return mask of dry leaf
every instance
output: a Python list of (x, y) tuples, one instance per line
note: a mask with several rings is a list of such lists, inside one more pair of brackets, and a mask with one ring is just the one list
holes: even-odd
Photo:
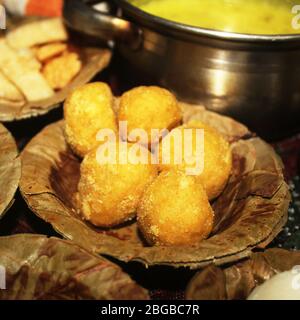
[(21, 162), (18, 156), (18, 151), (14, 139), (10, 133), (6, 129), (1, 123), (0, 125), (0, 218), (1, 218), (13, 202), (13, 198), (18, 186), (21, 174)]
[(270, 249), (260, 253), (254, 253), (249, 259), (239, 262), (232, 266), (222, 269), (215, 266), (209, 266), (195, 276), (188, 285), (186, 292), (187, 299), (196, 300), (236, 300), (247, 299), (254, 288), (270, 278), (277, 273), (290, 270), (295, 266), (300, 264), (300, 251), (290, 251), (274, 248), (276, 249)]
[[(233, 154), (235, 171), (223, 193), (214, 204), (216, 219), (213, 234), (207, 239), (192, 246), (182, 247), (146, 247), (138, 232), (136, 224), (126, 225), (121, 228), (105, 230), (98, 229), (83, 221), (77, 211), (75, 196), (77, 189), (80, 161), (72, 153), (64, 137), (63, 121), (49, 125), (29, 143), (22, 154), (22, 176), (20, 187), (24, 198), (32, 210), (40, 217), (51, 224), (56, 230), (66, 238), (74, 241), (91, 251), (112, 256), (124, 261), (136, 260), (148, 265), (163, 264), (175, 266), (187, 266), (191, 268), (198, 268), (213, 263), (219, 265), (245, 257), (250, 255), (253, 249), (257, 247), (265, 247), (279, 232), (287, 220), (287, 211), (290, 199), (288, 187), (284, 181), (282, 173), (282, 163), (271, 147), (259, 138), (248, 139), (252, 134), (242, 125), (230, 119), (194, 106), (196, 111), (194, 118), (209, 119), (209, 124), (217, 128), (222, 128), (222, 133), (232, 141), (236, 141), (233, 145)], [(183, 109), (188, 111), (193, 107), (183, 104)]]
[(130, 299), (137, 300), (149, 298), (147, 291), (138, 285), (116, 265), (101, 257), (88, 252), (75, 244), (56, 238), (48, 238), (44, 236), (27, 234), (13, 236), (0, 238), (0, 265), (4, 267), (6, 271), (6, 290), (0, 290), (0, 300), (61, 300), (72, 299), (119, 300)]

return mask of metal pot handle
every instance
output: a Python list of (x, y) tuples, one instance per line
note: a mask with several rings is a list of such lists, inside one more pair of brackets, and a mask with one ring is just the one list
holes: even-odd
[(65, 0), (64, 3), (63, 12), (64, 20), (67, 26), (77, 31), (99, 38), (104, 41), (121, 41), (134, 48), (139, 46), (141, 39), (141, 31), (132, 23), (126, 20), (104, 13), (102, 13), (92, 8), (89, 4), (92, 1), (86, 0)]

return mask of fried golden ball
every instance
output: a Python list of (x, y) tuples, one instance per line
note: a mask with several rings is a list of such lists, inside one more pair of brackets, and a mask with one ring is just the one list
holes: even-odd
[[(133, 89), (123, 94), (120, 100), (120, 105), (118, 117), (119, 117), (119, 121), (127, 121), (128, 133), (135, 129), (142, 129), (146, 131), (147, 136), (139, 139), (142, 144), (149, 145), (151, 142), (151, 129), (156, 129), (160, 130), (173, 128), (182, 120), (182, 114), (178, 103), (174, 95), (166, 89), (154, 86), (142, 86)], [(119, 130), (124, 140), (126, 139), (125, 134), (122, 130)], [(134, 141), (136, 139), (127, 139), (130, 141)], [(154, 139), (158, 139), (157, 135)]]
[(69, 144), (75, 153), (81, 157), (84, 157), (87, 153), (98, 145), (96, 137), (100, 129), (110, 129), (114, 132), (117, 132), (116, 118), (112, 109), (113, 97), (111, 90), (107, 84), (99, 82), (85, 84), (81, 87), (74, 90), (66, 100), (64, 106), (65, 130), (65, 135)]
[(148, 243), (152, 245), (164, 245), (168, 246), (177, 245), (192, 245), (208, 237), (212, 229), (214, 216), (213, 211), (210, 205), (205, 191), (200, 182), (195, 177), (186, 175), (184, 172), (172, 170), (161, 173), (146, 190), (139, 205), (137, 217), (138, 219), (138, 225)]
[[(122, 143), (122, 149), (118, 148), (120, 144), (111, 143), (103, 144), (86, 155), (81, 165), (80, 171), (81, 175), (78, 187), (78, 195), (79, 205), (84, 218), (96, 226), (103, 227), (109, 227), (118, 225), (135, 217), (138, 204), (145, 187), (157, 176), (157, 170), (155, 166), (152, 166), (147, 159), (147, 163), (137, 163), (137, 153), (132, 152), (133, 145), (129, 143)], [(108, 156), (107, 161), (103, 161), (100, 151), (107, 147), (116, 147), (116, 157), (112, 157)], [(139, 154), (142, 154), (149, 159), (151, 153), (140, 145), (141, 150)], [(128, 164), (124, 159), (127, 159), (126, 153), (128, 153)], [(122, 155), (123, 158), (122, 163), (120, 160)]]
[[(188, 126), (184, 126), (176, 128), (169, 133), (161, 142), (159, 148), (159, 171), (175, 169), (182, 170), (189, 174), (197, 176), (202, 183), (207, 193), (209, 200), (213, 199), (220, 195), (226, 185), (230, 175), (232, 167), (232, 157), (229, 143), (214, 129), (200, 122), (197, 122), (197, 128)], [(204, 129), (204, 145), (198, 137), (196, 129)], [(191, 130), (191, 140), (184, 138), (187, 133), (186, 129)], [(169, 144), (165, 144), (165, 139), (169, 139)], [(167, 155), (170, 154), (170, 158), (162, 156)], [(182, 154), (178, 153), (178, 150), (182, 150)], [(203, 149), (200, 148), (200, 143), (202, 143)]]

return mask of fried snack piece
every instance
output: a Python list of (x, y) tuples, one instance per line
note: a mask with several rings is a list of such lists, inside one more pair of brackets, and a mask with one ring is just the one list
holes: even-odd
[(0, 99), (5, 100), (17, 102), (18, 101), (24, 101), (23, 95), (21, 93), (3, 74), (0, 70)]
[(214, 214), (209, 202), (205, 191), (200, 182), (193, 176), (188, 176), (181, 171), (172, 170), (161, 173), (146, 190), (139, 204), (137, 213), (138, 225), (149, 245), (164, 245), (168, 246), (177, 245), (193, 245), (209, 236), (213, 226)]
[(112, 109), (113, 97), (111, 90), (107, 84), (99, 82), (85, 84), (81, 87), (74, 90), (65, 101), (64, 106), (65, 130), (66, 139), (73, 150), (79, 156), (83, 157), (90, 151), (96, 147), (100, 142), (97, 141), (96, 136), (100, 129), (110, 129), (117, 134), (117, 127), (115, 115)]
[(44, 45), (40, 47), (36, 48), (35, 54), (37, 58), (40, 62), (44, 62), (47, 60), (57, 56), (63, 53), (67, 49), (67, 45), (68, 44), (59, 42), (57, 43), (52, 43)]
[(46, 99), (51, 97), (55, 93), (50, 87), (45, 79), (37, 68), (30, 59), (22, 57), (19, 52), (16, 51), (9, 47), (4, 39), (0, 39), (0, 69), (3, 73), (12, 83), (16, 85), (23, 94), (28, 101), (36, 101)]
[[(142, 129), (146, 131), (148, 138), (141, 138), (140, 141), (142, 144), (149, 145), (151, 137), (151, 129), (157, 129), (161, 130), (166, 129), (171, 129), (177, 125), (182, 119), (182, 114), (175, 96), (167, 90), (159, 87), (153, 86), (148, 87), (142, 86), (133, 89), (123, 94), (120, 100), (119, 117), (119, 121), (127, 121), (128, 129), (129, 134), (133, 129)], [(120, 130), (121, 136), (126, 139), (125, 133)], [(129, 141), (133, 141), (135, 139), (128, 139)], [(157, 135), (154, 139), (158, 139)]]
[[(214, 129), (198, 121), (197, 128), (191, 128), (188, 125), (176, 128), (169, 133), (161, 142), (159, 148), (159, 171), (167, 170), (178, 169), (190, 174), (195, 175), (202, 183), (207, 193), (209, 200), (216, 198), (223, 190), (229, 178), (232, 167), (232, 156), (229, 143)], [(191, 130), (191, 140), (183, 138), (187, 133), (186, 129)], [(203, 129), (203, 140), (199, 139), (197, 129)], [(164, 157), (170, 153), (170, 158)], [(178, 153), (178, 150), (182, 150), (182, 154)], [(169, 138), (169, 144), (165, 143)], [(191, 150), (190, 155), (188, 150)], [(201, 151), (201, 146), (203, 147)]]
[(24, 48), (16, 51), (23, 62), (26, 65), (31, 69), (36, 70), (40, 70), (42, 66), (40, 62), (37, 59), (34, 54), (34, 52), (32, 49)]
[[(145, 188), (157, 175), (157, 169), (149, 163), (136, 163), (136, 154), (131, 152), (132, 144), (123, 142), (119, 143), (108, 142), (108, 147), (116, 148), (116, 162), (108, 161), (106, 162), (99, 160), (99, 154), (96, 149), (87, 154), (82, 163), (80, 171), (81, 175), (78, 190), (80, 207), (84, 218), (96, 226), (105, 227), (115, 226), (131, 219), (135, 216), (137, 207), (142, 194)], [(150, 153), (147, 149), (140, 146), (140, 149), (146, 158), (150, 159)], [(119, 160), (120, 155), (126, 157), (127, 152), (129, 161), (125, 164), (121, 164)], [(99, 148), (106, 148), (103, 143)], [(123, 144), (123, 148), (118, 147)]]
[(45, 78), (49, 84), (52, 89), (57, 90), (61, 89), (68, 85), (71, 81), (79, 72), (82, 66), (82, 64), (78, 54), (73, 52), (71, 53), (67, 53), (59, 57), (57, 57), (49, 61), (45, 66), (43, 70), (43, 74)]
[(9, 32), (6, 37), (9, 45), (13, 48), (19, 49), (20, 48), (29, 48), (38, 45), (51, 42), (63, 41), (67, 40), (67, 33), (61, 18), (50, 18), (25, 24)]

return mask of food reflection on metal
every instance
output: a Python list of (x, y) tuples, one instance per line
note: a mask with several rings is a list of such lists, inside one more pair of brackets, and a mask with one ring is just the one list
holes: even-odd
[(226, 95), (228, 91), (229, 77), (227, 72), (223, 70), (216, 70), (215, 72), (215, 76), (211, 78), (211, 85), (212, 93), (216, 96), (221, 98), (222, 97), (226, 96)]
[(4, 7), (0, 4), (0, 30), (6, 29), (6, 12)]
[(100, 38), (106, 41), (119, 40), (123, 41), (132, 48), (136, 48), (140, 42), (140, 31), (129, 21), (103, 13), (85, 4), (86, 1), (82, 1), (65, 0), (64, 5), (63, 12), (66, 24), (73, 29), (86, 34)]

